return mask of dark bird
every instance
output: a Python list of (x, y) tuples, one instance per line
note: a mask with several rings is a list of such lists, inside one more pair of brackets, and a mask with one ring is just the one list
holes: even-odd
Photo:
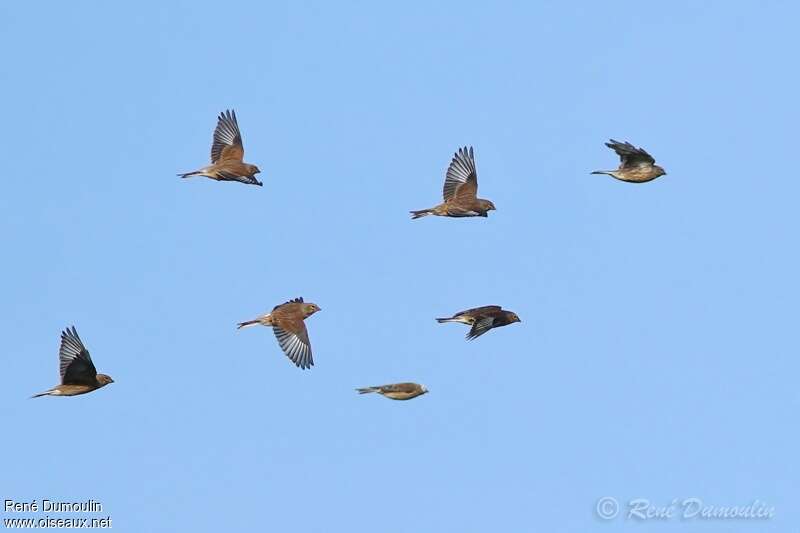
[(243, 162), (244, 150), (241, 135), (234, 110), (219, 114), (217, 126), (214, 132), (211, 150), (211, 165), (198, 170), (177, 175), (183, 178), (194, 176), (203, 176), (220, 181), (235, 181), (247, 184), (262, 186), (263, 184), (254, 177), (261, 172), (257, 166)]
[(487, 217), (488, 211), (497, 209), (491, 201), (477, 198), (478, 183), (473, 151), (472, 147), (458, 148), (447, 170), (443, 191), (444, 202), (432, 208), (415, 211), (411, 211), (412, 219), (416, 219), (429, 215), (453, 217), (472, 217), (476, 216)]
[(281, 348), (291, 361), (303, 369), (310, 368), (313, 364), (310, 342), (304, 320), (321, 309), (316, 304), (303, 302), (303, 298), (297, 298), (274, 307), (271, 313), (265, 314), (253, 320), (238, 323), (238, 329), (255, 325), (271, 326)]
[(56, 386), (51, 389), (33, 396), (33, 398), (47, 395), (56, 396), (73, 396), (88, 393), (115, 381), (109, 376), (104, 374), (98, 374), (88, 351), (83, 344), (73, 326), (62, 332), (59, 353), (61, 384)]
[(449, 318), (436, 318), (437, 322), (442, 323), (454, 322), (459, 323), (463, 323), (471, 326), (470, 330), (466, 336), (467, 340), (472, 340), (487, 332), (491, 329), (508, 325), (517, 322), (522, 322), (514, 312), (503, 310), (500, 306), (490, 305), (466, 310), (458, 313)]
[(409, 400), (429, 392), (425, 386), (414, 383), (399, 383), (386, 385), (361, 388), (355, 389), (361, 394), (371, 393), (376, 392), (384, 396), (393, 400)]
[(665, 169), (655, 164), (655, 159), (642, 148), (637, 148), (628, 142), (620, 142), (612, 139), (605, 145), (612, 149), (620, 156), (621, 162), (617, 170), (601, 171), (594, 171), (590, 174), (602, 174), (609, 175), (619, 180), (635, 183), (642, 183), (654, 180), (660, 176), (666, 175)]

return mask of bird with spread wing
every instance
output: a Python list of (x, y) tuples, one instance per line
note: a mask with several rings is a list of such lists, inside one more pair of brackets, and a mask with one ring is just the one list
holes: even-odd
[(445, 318), (436, 318), (437, 322), (442, 323), (462, 323), (472, 326), (466, 336), (467, 340), (472, 340), (482, 335), (491, 329), (508, 325), (517, 322), (521, 322), (516, 313), (502, 309), (501, 306), (493, 305), (489, 305), (466, 310), (457, 313), (451, 317)]
[(591, 172), (591, 174), (602, 174), (609, 175), (619, 180), (634, 183), (642, 183), (651, 181), (667, 173), (662, 167), (655, 165), (655, 159), (647, 152), (641, 148), (637, 148), (628, 142), (622, 142), (610, 139), (606, 146), (614, 150), (619, 156), (621, 160), (618, 170), (601, 171), (601, 170)]
[(477, 216), (488, 217), (488, 211), (496, 209), (493, 203), (488, 200), (477, 198), (477, 191), (478, 187), (476, 166), (472, 147), (458, 148), (447, 170), (443, 191), (444, 202), (432, 208), (420, 210), (411, 211), (412, 219), (416, 219), (429, 215), (452, 217), (473, 217)]
[(262, 182), (256, 179), (255, 175), (261, 172), (256, 165), (243, 162), (244, 152), (243, 143), (236, 116), (234, 111), (227, 110), (223, 113), (220, 113), (213, 137), (211, 152), (211, 164), (201, 169), (186, 173), (178, 174), (182, 179), (194, 176), (204, 176), (219, 181), (235, 181), (247, 184), (262, 186)]
[(52, 396), (73, 396), (88, 393), (115, 381), (109, 376), (104, 374), (98, 374), (88, 351), (80, 339), (74, 326), (62, 332), (59, 353), (61, 384), (56, 386), (51, 389), (31, 397)]
[(271, 326), (282, 350), (293, 363), (302, 369), (310, 368), (313, 364), (310, 342), (306, 326), (304, 320), (321, 309), (314, 303), (305, 303), (302, 297), (286, 302), (275, 307), (271, 312), (251, 320), (239, 323), (237, 329), (256, 325)]

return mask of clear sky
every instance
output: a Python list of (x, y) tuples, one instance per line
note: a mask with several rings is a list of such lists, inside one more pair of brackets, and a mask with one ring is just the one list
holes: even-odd
[[(98, 500), (118, 531), (476, 532), (498, 531), (796, 531), (800, 523), (798, 439), (798, 177), (794, 168), (798, 137), (797, 6), (789, 2), (329, 2), (142, 2), (6, 2), (0, 5), (3, 182), (0, 209), (5, 383), (2, 392), (0, 496), (4, 499)], [(771, 520), (637, 522), (620, 516), (608, 523), (595, 516), (596, 501), (603, 496), (664, 504), (694, 496), (718, 507), (765, 502), (776, 509)], [(408, 211), (438, 204), (445, 170), (458, 145), (474, 145), (481, 195), (497, 204), (489, 218), (409, 220)], [(236, 109), (248, 160), (262, 168), (263, 188), (174, 176), (206, 164), (217, 113)], [(267, 327), (237, 331), (235, 325), (299, 295), (323, 308), (307, 321), (316, 364), (309, 372), (292, 366)], [(59, 332), (74, 323), (99, 368), (117, 382), (79, 398), (27, 398), (56, 384)], [(669, 175), (637, 186), (588, 172), (617, 166), (617, 156), (602, 144), (611, 137), (646, 147)], [(433, 318), (487, 303), (503, 305), (523, 320), (467, 343), (463, 325), (437, 324)], [(406, 403), (356, 394), (353, 388), (399, 381), (423, 382), (431, 393)]]

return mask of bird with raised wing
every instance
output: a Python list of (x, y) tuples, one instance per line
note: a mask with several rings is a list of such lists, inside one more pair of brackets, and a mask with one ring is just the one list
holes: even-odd
[(488, 200), (477, 198), (477, 191), (478, 187), (476, 166), (472, 147), (458, 148), (447, 170), (443, 190), (443, 196), (444, 202), (432, 208), (420, 210), (411, 211), (412, 220), (429, 215), (452, 217), (473, 217), (477, 216), (488, 217), (488, 211), (496, 209), (493, 203)]
[(312, 354), (309, 337), (304, 320), (321, 309), (315, 304), (306, 302), (300, 297), (276, 306), (271, 312), (260, 316), (255, 319), (239, 323), (237, 329), (256, 325), (271, 326), (281, 348), (290, 360), (302, 369), (310, 368), (313, 364)]
[(641, 148), (637, 148), (628, 142), (622, 142), (610, 139), (606, 146), (614, 150), (619, 156), (621, 160), (618, 170), (601, 171), (601, 170), (591, 172), (591, 174), (603, 174), (611, 176), (619, 180), (634, 183), (642, 183), (651, 181), (661, 176), (666, 174), (665, 170), (661, 167), (655, 164), (655, 159), (647, 152)]
[(33, 396), (33, 398), (43, 396), (73, 396), (88, 393), (115, 381), (110, 376), (103, 374), (98, 374), (88, 351), (80, 339), (74, 326), (62, 332), (59, 353), (61, 384), (56, 386), (51, 389)]
[(429, 392), (425, 386), (415, 383), (407, 382), (401, 383), (361, 388), (355, 390), (361, 394), (366, 394), (375, 392), (393, 400), (409, 400)]
[(217, 125), (214, 132), (211, 150), (211, 164), (201, 169), (186, 173), (178, 174), (182, 179), (194, 176), (203, 176), (219, 181), (235, 181), (247, 184), (262, 186), (262, 182), (258, 181), (254, 176), (260, 172), (258, 166), (243, 162), (244, 149), (235, 111), (227, 110), (219, 115)]
[(451, 317), (445, 318), (436, 318), (437, 322), (442, 323), (462, 323), (472, 326), (466, 336), (467, 340), (472, 340), (480, 336), (494, 328), (505, 326), (517, 322), (521, 322), (516, 313), (502, 309), (501, 306), (493, 305), (489, 305), (466, 310), (457, 313)]

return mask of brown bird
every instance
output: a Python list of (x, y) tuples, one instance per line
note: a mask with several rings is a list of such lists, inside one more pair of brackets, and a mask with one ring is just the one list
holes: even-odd
[(361, 394), (371, 393), (376, 392), (384, 396), (393, 400), (409, 400), (429, 392), (425, 386), (414, 383), (399, 383), (386, 385), (361, 388), (355, 389)]
[(238, 323), (238, 329), (259, 324), (272, 327), (281, 348), (291, 361), (303, 369), (310, 368), (313, 364), (310, 342), (304, 320), (321, 309), (314, 303), (305, 303), (301, 297), (276, 306), (272, 311), (253, 320)]
[(442, 323), (454, 322), (459, 323), (463, 323), (472, 326), (466, 336), (467, 340), (472, 340), (487, 332), (491, 329), (508, 325), (517, 322), (522, 322), (514, 312), (503, 310), (500, 306), (490, 305), (466, 310), (458, 313), (449, 318), (436, 318), (437, 322)]
[(655, 159), (642, 148), (637, 148), (628, 142), (620, 142), (612, 139), (605, 145), (612, 149), (620, 156), (621, 162), (617, 170), (605, 171), (594, 171), (590, 174), (602, 174), (609, 175), (619, 180), (635, 183), (642, 183), (654, 180), (660, 176), (666, 175), (665, 169), (655, 164)]
[(477, 198), (477, 174), (472, 147), (458, 148), (447, 170), (443, 191), (444, 203), (428, 209), (411, 211), (412, 220), (429, 215), (453, 217), (472, 217), (476, 216), (487, 217), (488, 211), (497, 209), (491, 201)]
[(32, 398), (49, 395), (56, 396), (73, 396), (88, 393), (115, 381), (110, 376), (103, 374), (98, 374), (88, 351), (84, 346), (73, 325), (73, 327), (62, 332), (59, 353), (61, 384), (47, 391), (32, 396)]
[(235, 181), (247, 184), (262, 186), (263, 184), (254, 177), (261, 172), (257, 166), (243, 162), (244, 150), (241, 135), (234, 110), (219, 114), (217, 126), (214, 132), (211, 150), (211, 165), (198, 170), (177, 175), (183, 178), (194, 176), (203, 176), (220, 181)]

